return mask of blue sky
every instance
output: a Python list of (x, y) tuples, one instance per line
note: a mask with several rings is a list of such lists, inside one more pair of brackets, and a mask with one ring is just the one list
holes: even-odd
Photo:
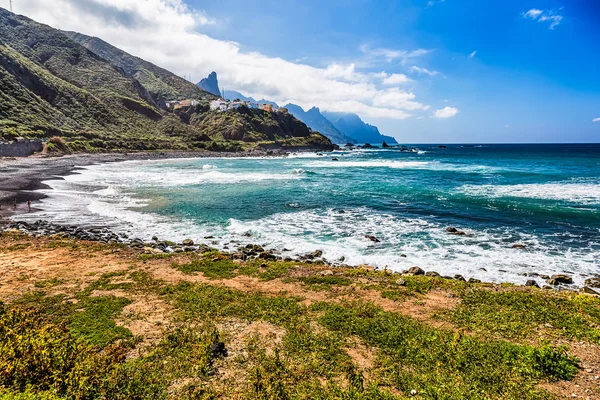
[(307, 108), (314, 105), (326, 110), (356, 112), (367, 122), (377, 125), (383, 133), (394, 136), (404, 143), (499, 142), (600, 142), (600, 109), (600, 2), (596, 0), (557, 1), (413, 0), (399, 1), (377, 0), (337, 0), (319, 1), (263, 0), (259, 2), (235, 0), (14, 0), (16, 11), (58, 28), (73, 30), (100, 37), (121, 48), (196, 81), (215, 69), (224, 88), (284, 103), (290, 101)]
[[(600, 142), (600, 122), (591, 122), (600, 115), (600, 2), (590, 1), (471, 1), (447, 0), (442, 2), (366, 0), (348, 1), (319, 1), (307, 0), (300, 2), (262, 1), (259, 8), (254, 3), (229, 0), (210, 2), (191, 1), (194, 6), (228, 23), (220, 28), (216, 26), (211, 33), (217, 37), (236, 41), (253, 50), (266, 54), (323, 66), (335, 61), (361, 64), (360, 46), (366, 44), (374, 48), (403, 49), (429, 48), (434, 51), (414, 62), (419, 66), (440, 73), (434, 76), (419, 74), (413, 88), (421, 101), (439, 109), (451, 104), (461, 111), (454, 117), (442, 120), (427, 118), (420, 119), (410, 118), (400, 121), (365, 118), (379, 125), (382, 131), (407, 141), (533, 141), (569, 141)], [(408, 66), (400, 62), (390, 63), (382, 62), (365, 66), (366, 70), (393, 72), (409, 74)], [(532, 9), (550, 12), (562, 17), (559, 24), (550, 29), (553, 20), (539, 21), (522, 15)]]

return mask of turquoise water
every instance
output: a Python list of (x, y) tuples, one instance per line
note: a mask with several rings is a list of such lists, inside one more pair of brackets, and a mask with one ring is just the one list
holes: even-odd
[[(284, 158), (195, 159), (117, 163), (89, 167), (81, 174), (48, 183), (53, 187), (41, 213), (32, 217), (88, 224), (102, 224), (145, 238), (157, 235), (166, 238), (189, 238), (230, 249), (250, 242), (281, 250), (291, 256), (321, 249), (328, 260), (335, 261), (343, 257), (348, 264), (367, 263), (399, 270), (416, 265), (445, 274), (461, 274), (487, 280), (524, 282), (526, 273), (552, 274), (558, 272), (572, 272), (580, 284), (586, 276), (600, 273), (600, 145), (499, 145), (438, 147), (421, 145), (418, 152), (407, 153), (396, 150), (363, 150), (325, 154), (299, 154)], [(466, 231), (466, 236), (450, 236), (444, 229), (451, 226)], [(373, 244), (364, 235), (375, 235), (381, 242)], [(526, 250), (512, 249), (513, 244), (526, 244)]]

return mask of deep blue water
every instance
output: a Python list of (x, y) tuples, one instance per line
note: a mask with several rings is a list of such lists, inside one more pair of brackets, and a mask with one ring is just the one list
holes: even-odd
[[(523, 282), (525, 273), (574, 272), (579, 283), (590, 274), (600, 273), (600, 145), (449, 145), (444, 149), (431, 145), (416, 145), (420, 152), (407, 153), (396, 150), (362, 150), (321, 155), (300, 154), (285, 158), (194, 159), (119, 163), (90, 167), (81, 174), (49, 183), (54, 187), (45, 203), (44, 218), (83, 223), (107, 223), (118, 229), (147, 238), (156, 234), (168, 238), (191, 238), (201, 242), (205, 236), (215, 236), (218, 246), (231, 248), (251, 242), (289, 251), (290, 256), (321, 248), (328, 260), (336, 260), (343, 256), (349, 264), (368, 263), (400, 270), (416, 265), (445, 274), (459, 273), (488, 280)], [(455, 237), (444, 230), (451, 225), (469, 234)], [(375, 235), (381, 243), (371, 243), (364, 235)], [(512, 249), (512, 244), (526, 244), (527, 250)]]

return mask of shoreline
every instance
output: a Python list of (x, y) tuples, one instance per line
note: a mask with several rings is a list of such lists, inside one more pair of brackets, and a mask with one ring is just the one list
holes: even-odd
[(74, 154), (70, 155), (14, 158), (0, 158), (0, 220), (28, 212), (26, 204), (28, 200), (32, 202), (32, 211), (39, 210), (35, 208), (35, 202), (48, 197), (38, 191), (41, 189), (47, 189), (51, 188), (41, 182), (51, 180), (58, 180), (73, 174), (87, 166), (108, 163), (130, 161), (179, 159), (190, 158), (228, 158), (251, 157), (282, 157), (292, 152), (285, 150), (257, 150), (246, 152), (196, 152), (172, 151), (129, 153)]
[[(254, 151), (229, 153), (213, 152), (166, 152), (132, 153), (82, 154), (53, 157), (31, 157), (19, 159), (0, 159), (0, 234), (3, 226), (13, 227), (22, 223), (27, 232), (29, 223), (17, 220), (18, 215), (28, 214), (27, 201), (32, 200), (31, 212), (42, 211), (36, 206), (36, 202), (47, 197), (39, 189), (51, 189), (43, 181), (64, 179), (63, 177), (76, 174), (87, 166), (118, 162), (152, 160), (255, 157), (282, 157), (291, 153), (287, 151)], [(568, 283), (571, 277), (562, 272), (557, 272), (551, 276), (532, 273), (525, 275), (528, 279), (526, 286), (547, 287), (548, 289), (573, 290), (584, 289), (587, 285), (582, 282)], [(68, 231), (79, 232), (79, 236), (75, 235), (71, 238), (95, 241), (102, 241), (93, 235), (101, 232), (110, 233), (117, 243), (130, 244), (126, 235), (113, 233), (109, 225), (85, 226), (73, 226), (63, 227), (47, 221), (42, 223), (52, 225), (59, 233)], [(281, 260), (305, 261), (315, 260), (331, 267), (342, 266), (352, 267), (339, 262), (330, 262), (319, 257), (307, 258), (308, 254), (294, 254), (291, 258), (281, 256), (282, 247), (262, 255), (268, 259), (272, 256)], [(497, 284), (513, 284), (520, 287), (524, 284), (509, 280), (489, 281), (480, 277), (486, 282)], [(449, 279), (466, 280), (460, 275), (461, 271), (457, 270), (455, 275), (442, 277)], [(143, 246), (155, 248), (154, 243), (138, 239)], [(227, 254), (231, 252), (228, 247), (216, 251)], [(600, 275), (587, 275), (591, 279), (600, 281)], [(554, 279), (554, 275), (562, 277), (555, 283), (547, 282)], [(172, 249), (166, 250), (164, 245), (160, 254), (168, 254)], [(600, 285), (592, 290), (598, 293), (589, 294), (600, 294)], [(408, 271), (393, 271), (392, 273), (401, 275)], [(480, 281), (468, 276), (466, 281)], [(437, 272), (429, 271), (434, 276), (440, 276)], [(43, 233), (39, 236), (51, 236), (52, 234)], [(163, 240), (162, 243), (174, 243), (169, 240)], [(383, 268), (369, 266), (377, 270), (383, 270)], [(253, 256), (265, 253), (264, 249)], [(16, 199), (16, 209), (12, 204)], [(260, 245), (251, 245), (262, 249)], [(124, 241), (117, 241), (120, 236)], [(241, 248), (236, 250), (243, 252)], [(367, 266), (370, 261), (366, 260)]]
[[(518, 287), (533, 287), (543, 290), (577, 292), (600, 297), (600, 276), (594, 276), (587, 279), (584, 285), (579, 286), (574, 283), (570, 275), (561, 273), (550, 276), (546, 276), (534, 273), (527, 276), (532, 278), (525, 285), (512, 282), (487, 282), (472, 278), (466, 279), (461, 275), (445, 276), (433, 271), (426, 271), (416, 266), (403, 271), (395, 271), (366, 264), (358, 265), (348, 265), (341, 262), (333, 262), (322, 258), (322, 251), (318, 250), (308, 254), (297, 254), (296, 257), (283, 257), (278, 249), (265, 249), (259, 244), (250, 244), (226, 251), (187, 239), (179, 243), (153, 237), (150, 242), (136, 237), (132, 238), (123, 233), (116, 233), (105, 227), (99, 226), (82, 228), (76, 225), (62, 225), (42, 220), (30, 223), (24, 221), (0, 220), (0, 236), (4, 233), (15, 233), (33, 237), (57, 238), (93, 242), (108, 245), (122, 245), (146, 255), (160, 257), (168, 257), (172, 255), (197, 253), (201, 255), (207, 252), (216, 252), (236, 262), (248, 262), (253, 260), (267, 262), (275, 261), (292, 262), (320, 265), (335, 269), (363, 269), (375, 272), (382, 272), (399, 277), (397, 284), (404, 285), (402, 277), (413, 276), (422, 276), (452, 281), (460, 281), (472, 284), (480, 284), (501, 286), (506, 284)], [(537, 284), (540, 278), (544, 284)]]

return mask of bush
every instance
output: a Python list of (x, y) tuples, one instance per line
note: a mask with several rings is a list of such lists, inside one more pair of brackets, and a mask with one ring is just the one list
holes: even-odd
[[(99, 398), (122, 399), (165, 398), (164, 386), (159, 383), (159, 379), (132, 363), (125, 363), (126, 348), (116, 343), (100, 351), (95, 347), (72, 336), (66, 326), (55, 325), (41, 317), (35, 309), (18, 307), (10, 308), (0, 302), (0, 385), (5, 391), (1, 396), (8, 399), (52, 399), (56, 397), (43, 394), (48, 392), (61, 397), (81, 399), (92, 399)], [(10, 394), (19, 391), (20, 395)]]

